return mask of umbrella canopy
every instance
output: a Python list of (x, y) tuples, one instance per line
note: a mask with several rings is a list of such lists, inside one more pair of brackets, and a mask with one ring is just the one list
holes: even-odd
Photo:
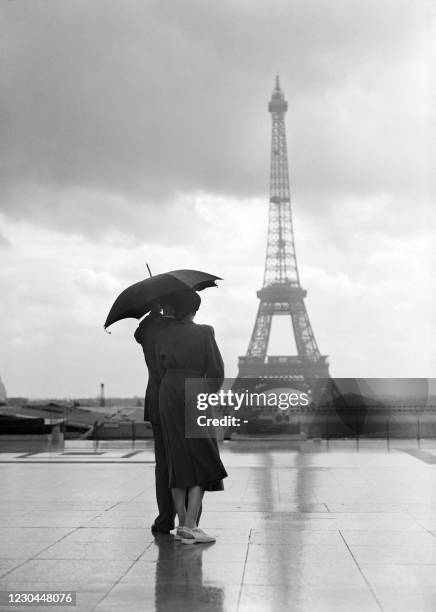
[(169, 294), (179, 291), (190, 289), (200, 291), (208, 287), (217, 286), (215, 280), (223, 280), (219, 277), (201, 271), (185, 269), (187, 270), (176, 270), (161, 274), (156, 275), (145, 279), (126, 288), (117, 298), (111, 308), (107, 317), (104, 327), (106, 328), (118, 321), (127, 318), (134, 318), (138, 319), (145, 315), (151, 308), (153, 302)]

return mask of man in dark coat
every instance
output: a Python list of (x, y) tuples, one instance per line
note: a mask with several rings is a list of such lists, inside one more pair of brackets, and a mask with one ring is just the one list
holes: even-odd
[(149, 375), (144, 404), (144, 419), (151, 422), (154, 437), (156, 492), (156, 496), (159, 513), (151, 527), (152, 533), (169, 533), (174, 527), (175, 509), (169, 484), (169, 476), (159, 412), (159, 381), (156, 361), (154, 337), (156, 332), (173, 321), (172, 307), (165, 305), (164, 314), (160, 315), (160, 304), (151, 310), (149, 315), (143, 319), (134, 334), (135, 339), (142, 347)]

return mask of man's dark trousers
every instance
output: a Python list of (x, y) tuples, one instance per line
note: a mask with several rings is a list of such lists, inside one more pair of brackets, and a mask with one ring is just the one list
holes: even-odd
[(155, 468), (155, 475), (156, 497), (159, 513), (158, 517), (155, 519), (153, 527), (155, 530), (165, 532), (174, 529), (175, 509), (169, 484), (169, 479), (168, 466), (165, 451), (161, 424), (152, 423), (154, 439), (155, 459), (156, 463)]

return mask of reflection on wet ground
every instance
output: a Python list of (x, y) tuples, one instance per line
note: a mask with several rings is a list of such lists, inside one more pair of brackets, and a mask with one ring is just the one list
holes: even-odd
[(1, 454), (0, 545), (0, 590), (47, 590), (68, 589), (77, 591), (77, 610), (102, 612), (121, 611), (289, 611), (423, 611), (436, 609), (436, 468), (432, 459), (436, 457), (436, 445), (432, 442), (404, 441), (336, 441), (329, 442), (251, 441), (223, 444), (223, 459), (229, 473), (224, 492), (207, 494), (201, 526), (218, 537), (214, 545), (182, 545), (169, 534), (153, 537), (149, 529), (155, 514), (154, 477), (150, 442), (136, 447), (137, 454), (124, 446), (101, 445), (93, 457), (91, 447), (37, 449), (33, 456), (18, 447)]

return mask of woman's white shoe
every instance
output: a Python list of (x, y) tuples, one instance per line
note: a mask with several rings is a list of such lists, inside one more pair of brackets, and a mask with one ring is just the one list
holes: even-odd
[(216, 538), (207, 534), (201, 529), (197, 527), (193, 529), (194, 535), (195, 533), (196, 542), (201, 543), (208, 543), (215, 542)]
[(215, 538), (205, 533), (204, 531), (197, 527), (191, 529), (185, 526), (181, 528), (178, 534), (182, 543), (184, 544), (207, 543), (215, 542)]

